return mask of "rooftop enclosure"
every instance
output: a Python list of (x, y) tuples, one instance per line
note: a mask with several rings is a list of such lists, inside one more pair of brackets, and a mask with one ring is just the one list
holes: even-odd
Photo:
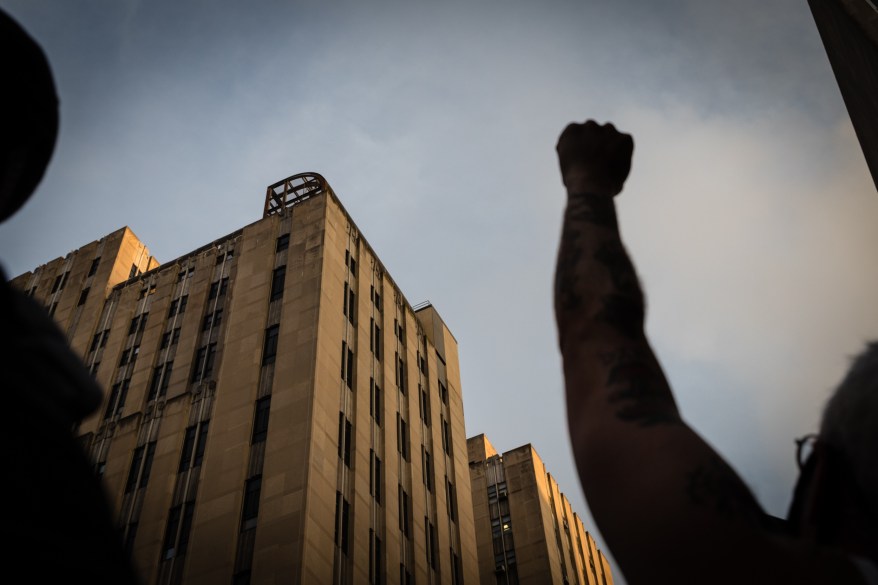
[(294, 175), (270, 185), (267, 189), (263, 218), (279, 213), (283, 210), (291, 207), (309, 198), (325, 192), (332, 192), (331, 188), (323, 176), (312, 172), (307, 172)]

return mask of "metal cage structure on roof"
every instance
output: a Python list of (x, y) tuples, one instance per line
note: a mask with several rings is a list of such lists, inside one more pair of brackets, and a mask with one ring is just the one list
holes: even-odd
[(307, 172), (290, 176), (267, 187), (266, 197), (263, 218), (280, 213), (311, 197), (332, 191), (330, 186), (322, 175), (312, 172)]

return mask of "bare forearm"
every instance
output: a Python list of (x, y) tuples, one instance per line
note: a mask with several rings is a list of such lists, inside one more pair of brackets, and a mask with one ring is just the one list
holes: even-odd
[(678, 422), (679, 418), (670, 390), (644, 335), (644, 306), (643, 295), (633, 266), (621, 241), (612, 197), (600, 194), (569, 193), (564, 219), (555, 283), (555, 307), (568, 396), (568, 411), (580, 418), (587, 402), (587, 415), (606, 416), (605, 408), (595, 408), (595, 402), (608, 407), (618, 419), (643, 425)]

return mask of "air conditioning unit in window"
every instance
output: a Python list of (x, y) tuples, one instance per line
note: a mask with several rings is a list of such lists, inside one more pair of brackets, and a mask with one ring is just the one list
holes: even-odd
[(508, 496), (507, 488), (506, 490), (505, 488), (500, 490), (498, 496), (501, 498), (507, 498)]
[(504, 564), (498, 564), (495, 569), (495, 573), (505, 573), (506, 571), (506, 565)]

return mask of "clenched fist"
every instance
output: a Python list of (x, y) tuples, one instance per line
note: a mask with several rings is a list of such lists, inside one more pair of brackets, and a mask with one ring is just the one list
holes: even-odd
[(618, 132), (612, 124), (600, 125), (591, 119), (583, 124), (571, 123), (562, 133), (556, 146), (563, 180), (569, 194), (585, 194), (602, 195), (611, 197), (617, 195), (621, 190), (630, 170), (633, 147), (633, 140), (630, 135)]

